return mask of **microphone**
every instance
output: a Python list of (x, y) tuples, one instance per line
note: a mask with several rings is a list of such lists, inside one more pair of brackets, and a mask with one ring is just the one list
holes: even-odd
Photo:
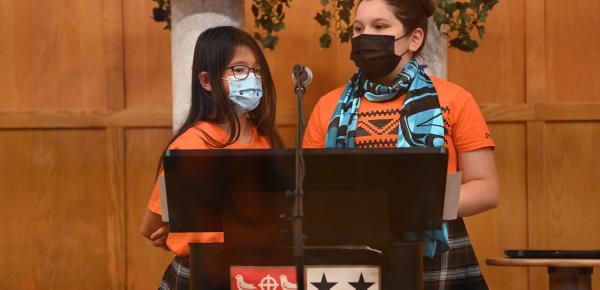
[(292, 79), (295, 84), (305, 87), (307, 86), (312, 82), (313, 76), (312, 72), (309, 67), (303, 65), (297, 64), (296, 63), (293, 67), (292, 72)]

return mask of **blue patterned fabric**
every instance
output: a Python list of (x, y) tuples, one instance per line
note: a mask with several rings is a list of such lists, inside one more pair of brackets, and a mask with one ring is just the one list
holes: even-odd
[[(335, 109), (326, 134), (326, 148), (354, 148), (358, 113), (362, 97), (372, 102), (386, 102), (406, 94), (401, 110), (401, 117), (398, 135), (397, 147), (401, 148), (418, 147), (444, 147), (444, 126), (441, 109), (439, 103), (437, 92), (431, 80), (423, 71), (416, 61), (412, 60), (404, 67), (402, 72), (395, 78), (391, 86), (381, 85), (362, 78), (362, 73), (359, 69), (346, 86)], [(406, 240), (424, 240), (424, 255), (430, 257), (448, 250), (448, 235), (447, 224), (443, 221), (442, 230), (406, 233)]]

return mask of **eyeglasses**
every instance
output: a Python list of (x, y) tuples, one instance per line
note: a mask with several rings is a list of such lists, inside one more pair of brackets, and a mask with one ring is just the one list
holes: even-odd
[(228, 67), (226, 68), (231, 70), (233, 75), (235, 79), (242, 80), (246, 79), (250, 73), (251, 72), (253, 72), (257, 79), (261, 79), (261, 75), (262, 71), (260, 67), (256, 67), (252, 68), (245, 65), (233, 65), (235, 66)]

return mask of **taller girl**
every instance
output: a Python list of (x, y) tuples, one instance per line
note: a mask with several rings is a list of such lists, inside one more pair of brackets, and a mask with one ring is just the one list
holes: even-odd
[[(313, 111), (305, 133), (304, 146), (311, 148), (372, 148), (395, 147), (447, 147), (449, 156), (448, 172), (462, 171), (458, 219), (446, 222), (442, 230), (430, 233), (431, 238), (424, 246), (424, 275), (425, 289), (488, 289), (479, 267), (462, 218), (480, 213), (496, 207), (498, 202), (498, 181), (493, 150), (495, 146), (480, 110), (470, 93), (455, 84), (436, 78), (427, 76), (416, 59), (422, 49), (426, 36), (428, 20), (435, 10), (434, 0), (359, 0), (353, 23), (352, 53), (350, 57), (358, 69), (346, 85), (331, 92), (321, 98)], [(377, 168), (364, 168), (364, 174), (378, 174)]]

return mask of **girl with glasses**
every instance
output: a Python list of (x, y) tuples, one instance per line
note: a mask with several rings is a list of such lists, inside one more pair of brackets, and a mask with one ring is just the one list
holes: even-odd
[[(192, 69), (191, 106), (185, 122), (176, 132), (165, 149), (256, 149), (282, 147), (282, 142), (275, 130), (276, 92), (266, 59), (258, 45), (249, 34), (235, 27), (226, 26), (212, 28), (205, 31), (198, 37), (195, 48)], [(169, 233), (168, 224), (162, 222), (160, 203), (160, 190), (157, 182), (152, 193), (141, 227), (141, 233), (156, 246), (175, 253), (174, 259), (165, 272), (159, 289), (189, 289), (189, 250), (188, 243), (208, 243), (223, 242), (223, 233)]]

